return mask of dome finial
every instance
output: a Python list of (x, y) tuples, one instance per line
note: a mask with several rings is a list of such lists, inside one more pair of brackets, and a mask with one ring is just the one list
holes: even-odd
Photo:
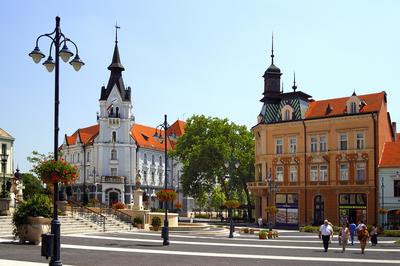
[(297, 88), (296, 84), (295, 71), (294, 73), (294, 79), (292, 88), (295, 93)]

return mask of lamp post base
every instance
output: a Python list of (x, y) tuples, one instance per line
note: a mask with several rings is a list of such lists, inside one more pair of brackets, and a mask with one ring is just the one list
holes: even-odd
[(51, 266), (62, 266), (61, 258), (60, 257), (61, 253), (60, 244), (60, 229), (61, 225), (60, 221), (56, 218), (57, 219), (53, 219), (51, 223), (51, 233), (54, 234), (54, 252), (49, 264)]
[(163, 242), (163, 246), (167, 246), (170, 245), (169, 238), (169, 231), (168, 222), (165, 222), (164, 220), (164, 227), (162, 227), (162, 234)]

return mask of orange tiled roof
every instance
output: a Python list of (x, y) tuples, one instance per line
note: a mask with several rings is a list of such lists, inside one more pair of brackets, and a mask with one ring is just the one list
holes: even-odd
[[(131, 135), (136, 142), (139, 147), (160, 150), (164, 150), (164, 143), (161, 143), (152, 136), (156, 133), (156, 128), (143, 125), (139, 124), (135, 124), (131, 129)], [(171, 125), (171, 129), (178, 137), (184, 134), (184, 130), (185, 122), (178, 119), (174, 124)], [(167, 149), (170, 150), (171, 148), (171, 144), (169, 141), (167, 144)], [(164, 133), (164, 131), (161, 131), (162, 136)]]
[[(139, 124), (134, 124), (130, 131), (131, 136), (136, 142), (138, 146), (151, 149), (164, 150), (164, 144), (155, 139), (153, 136), (156, 130), (155, 128)], [(92, 144), (94, 139), (99, 133), (99, 125), (98, 124), (84, 128), (78, 129), (75, 133), (70, 136), (66, 136), (66, 141), (67, 145), (71, 145), (75, 144), (78, 136), (84, 144)], [(178, 120), (171, 125), (171, 131), (177, 135), (178, 137), (184, 134), (185, 121)], [(167, 149), (171, 149), (170, 143), (168, 143)], [(163, 130), (161, 133), (163, 134)]]
[(400, 142), (386, 142), (384, 145), (381, 158), (379, 165), (379, 167), (385, 168), (396, 167), (400, 167)]
[(78, 129), (74, 134), (70, 136), (66, 136), (66, 141), (67, 145), (71, 145), (75, 144), (76, 141), (79, 134), (81, 140), (83, 144), (86, 144), (93, 143), (94, 138), (98, 135), (99, 131), (99, 125), (95, 125), (84, 128)]
[[(321, 117), (326, 117), (342, 115), (346, 114), (346, 103), (350, 97), (343, 97), (341, 98), (336, 98), (324, 100), (314, 101), (310, 102), (308, 110), (306, 111), (305, 118), (307, 119)], [(362, 95), (356, 95), (361, 100), (365, 101), (366, 105), (361, 108), (360, 113), (364, 113), (378, 111), (380, 110), (383, 101), (384, 101), (386, 93), (384, 92), (377, 93)], [(331, 108), (331, 112), (327, 113), (327, 110), (328, 104)]]

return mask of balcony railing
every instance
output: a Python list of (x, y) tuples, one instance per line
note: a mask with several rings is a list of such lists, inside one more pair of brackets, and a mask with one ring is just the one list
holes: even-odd
[(247, 182), (247, 187), (248, 189), (257, 188), (266, 188), (268, 185), (267, 181), (259, 181), (255, 182)]
[(124, 183), (124, 177), (122, 176), (104, 176), (103, 181), (105, 183), (120, 183), (118, 184)]

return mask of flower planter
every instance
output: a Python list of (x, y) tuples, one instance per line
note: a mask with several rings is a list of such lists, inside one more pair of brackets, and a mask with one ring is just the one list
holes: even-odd
[(38, 245), (41, 241), (41, 235), (44, 234), (48, 233), (50, 230), (51, 219), (50, 218), (38, 217), (27, 217), (27, 223), (19, 226), (17, 228), (17, 233), (19, 237), (19, 241), (21, 244), (26, 242), (27, 241), (36, 245)]
[(0, 198), (0, 216), (5, 216), (10, 215), (9, 206), (10, 208), (10, 203), (11, 199), (9, 198)]
[(153, 231), (159, 231), (160, 226), (152, 226)]
[(259, 234), (259, 239), (266, 239), (266, 236), (260, 235)]

